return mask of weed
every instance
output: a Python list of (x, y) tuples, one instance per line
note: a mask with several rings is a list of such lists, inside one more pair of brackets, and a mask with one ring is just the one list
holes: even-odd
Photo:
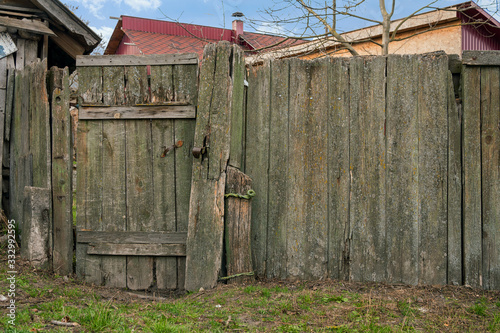
[(481, 300), (477, 302), (468, 309), (469, 312), (475, 314), (479, 316), (484, 317), (487, 315), (487, 307), (485, 299), (481, 299)]
[(399, 301), (398, 302), (397, 306), (402, 315), (406, 317), (410, 317), (415, 315), (416, 311), (415, 309), (411, 308), (411, 302)]
[(264, 287), (261, 291), (261, 296), (267, 299), (269, 299), (271, 296), (271, 291), (269, 289), (265, 288)]
[(80, 309), (76, 315), (75, 320), (85, 327), (91, 331), (97, 332), (111, 329), (117, 330), (124, 325), (123, 319), (119, 315), (117, 311), (111, 310), (109, 302), (103, 303), (95, 301), (86, 308)]
[(499, 332), (500, 330), (500, 314), (495, 314), (492, 321), (488, 324), (488, 331), (493, 332)]
[(329, 303), (334, 302), (339, 303), (348, 302), (349, 300), (347, 297), (343, 296), (324, 295), (324, 296), (321, 297), (321, 302), (324, 303)]
[(260, 289), (256, 286), (255, 286), (249, 285), (251, 286), (248, 286), (244, 288), (244, 292), (248, 294), (251, 294), (259, 290)]

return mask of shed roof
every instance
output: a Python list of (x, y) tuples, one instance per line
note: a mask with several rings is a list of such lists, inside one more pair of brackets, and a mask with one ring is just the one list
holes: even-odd
[(246, 52), (254, 52), (263, 48), (273, 48), (302, 43), (304, 41), (271, 35), (247, 32), (237, 35), (235, 30), (176, 22), (157, 20), (126, 16), (121, 16), (116, 26), (104, 54), (132, 53), (138, 52), (145, 54), (191, 53), (202, 55), (205, 44), (224, 40), (240, 45)]

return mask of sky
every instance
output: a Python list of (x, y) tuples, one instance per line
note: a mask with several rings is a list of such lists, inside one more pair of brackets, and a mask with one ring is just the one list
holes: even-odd
[[(242, 12), (248, 19), (262, 19), (265, 9), (277, 4), (279, 6), (282, 1), (278, 0), (62, 0), (62, 2), (76, 9), (75, 14), (84, 20), (89, 22), (89, 26), (106, 40), (112, 33), (117, 21), (110, 18), (125, 15), (154, 19), (178, 21), (184, 23), (188, 23), (225, 28), (231, 28), (232, 19), (231, 14), (235, 12)], [(397, 0), (394, 20), (409, 15), (426, 4), (433, 1), (427, 0)], [(379, 0), (366, 0), (356, 14), (380, 20)], [(363, 27), (368, 24), (359, 21), (346, 20), (339, 22), (339, 30), (348, 31)], [(283, 30), (278, 26), (264, 23), (254, 26), (261, 32), (278, 33)], [(496, 10), (497, 5), (490, 5), (494, 0), (478, 0), (477, 4), (489, 8), (491, 13)], [(440, 0), (433, 6), (448, 6), (465, 1), (457, 0)], [(245, 31), (253, 31), (250, 27), (246, 24)], [(290, 10), (281, 13), (290, 15)]]

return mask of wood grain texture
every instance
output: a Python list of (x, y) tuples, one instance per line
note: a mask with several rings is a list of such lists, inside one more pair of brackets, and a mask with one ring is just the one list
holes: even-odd
[(173, 66), (151, 66), (151, 79), (150, 77), (151, 85), (151, 99), (152, 103), (162, 103), (174, 100), (173, 77)]
[(186, 263), (186, 279), (185, 286), (186, 290), (198, 290), (202, 287), (209, 288), (216, 286), (222, 258), (222, 242), (224, 222), (224, 194), (227, 162), (229, 157), (231, 108), (230, 110), (231, 95), (230, 60), (232, 52), (232, 48), (229, 43), (220, 43), (216, 46), (209, 44), (205, 49), (200, 82), (198, 112), (195, 136), (195, 145), (205, 142), (210, 147), (205, 161), (194, 160), (189, 216)]
[(329, 98), (328, 113), (328, 162), (328, 210), (329, 214), (328, 221), (329, 226), (328, 231), (328, 276), (333, 279), (349, 279), (349, 244), (351, 237), (349, 218), (350, 173), (349, 164), (350, 95), (349, 88), (349, 61), (341, 58), (331, 58), (328, 73), (328, 94)]
[(420, 206), (419, 215), (420, 223), (419, 242), (419, 260), (420, 282), (426, 284), (446, 284), (447, 280), (447, 193), (447, 186), (448, 136), (447, 132), (448, 124), (448, 98), (447, 94), (448, 60), (447, 55), (429, 56), (422, 56), (419, 64), (420, 68), (419, 85), (419, 163), (418, 167), (419, 173), (419, 202)]
[(72, 183), (73, 157), (71, 138), (71, 118), (68, 112), (70, 100), (69, 79), (68, 69), (64, 69), (51, 68), (52, 89), (51, 93), (52, 103), (51, 111), (52, 115), (51, 123), (52, 133), (52, 188), (53, 210), (53, 268), (56, 273), (62, 276), (68, 275), (73, 272), (73, 217), (72, 213), (73, 199)]
[[(193, 164), (193, 157), (191, 152), (194, 145), (194, 137), (196, 122), (195, 120), (179, 119), (174, 121), (174, 128), (175, 142), (183, 141), (183, 146), (175, 150), (175, 169), (176, 174), (175, 178), (176, 186), (176, 227), (178, 232), (187, 232), (188, 228), (192, 170)], [(195, 105), (198, 104), (198, 65), (184, 65), (182, 66), (174, 66), (173, 74), (175, 83), (174, 94), (176, 101), (184, 102)], [(184, 289), (185, 282), (186, 260), (184, 256), (177, 258), (177, 289)]]
[(461, 128), (462, 120), (461, 105), (456, 102), (452, 75), (450, 73), (448, 76), (448, 252), (447, 256), (448, 260), (448, 284), (458, 285), (462, 285), (462, 143)]
[(105, 231), (101, 232), (93, 231), (77, 231), (77, 243), (103, 243), (126, 244), (185, 244), (186, 242), (187, 232), (140, 232), (128, 231), (124, 232), (120, 231), (112, 232), (114, 231)]
[(464, 279), (463, 283), (475, 287), (481, 287), (483, 279), (482, 274), (482, 233), (481, 170), (481, 94), (480, 67), (471, 67), (465, 66), (463, 70), (462, 84), (463, 90), (463, 151), (463, 250), (463, 273)]
[(482, 187), (482, 225), (483, 229), (482, 236), (483, 266), (483, 286), (485, 289), (500, 290), (500, 177), (500, 116), (499, 112), (500, 108), (500, 71), (499, 67), (481, 67), (481, 141), (482, 163), (482, 177), (481, 181)]
[(151, 55), (116, 55), (108, 56), (110, 55), (100, 56), (77, 56), (77, 60), (76, 67), (93, 66), (124, 66), (159, 65), (193, 64), (198, 65), (198, 55), (194, 53), (188, 53), (186, 54), (173, 54)]
[(469, 66), (500, 66), (500, 51), (472, 51), (468, 50), (463, 52), (462, 59), (463, 64)]
[(245, 67), (245, 61), (243, 52), (239, 46), (235, 45), (233, 47), (233, 60), (232, 67), (233, 71), (232, 76), (232, 90), (231, 113), (232, 117), (231, 122), (231, 132), (230, 165), (241, 169), (243, 165), (243, 151), (244, 131), (244, 125), (245, 115), (244, 104), (245, 84), (244, 86), (246, 68)]
[(385, 121), (385, 77), (386, 59), (381, 57), (359, 58), (352, 58), (350, 63), (351, 79), (350, 155), (351, 187), (350, 221), (352, 233), (351, 250), (351, 279), (361, 281), (383, 281), (386, 277), (386, 213), (385, 209), (386, 195), (385, 181), (386, 153), (384, 129)]
[(419, 188), (419, 150), (418, 123), (419, 107), (418, 100), (419, 56), (409, 56), (389, 55), (387, 69), (387, 104), (386, 117), (387, 155), (386, 159), (387, 185), (386, 201), (387, 221), (387, 279), (392, 282), (417, 285), (419, 279), (418, 257), (419, 233), (419, 206), (418, 202)]
[[(175, 169), (175, 150), (170, 151), (164, 156), (165, 148), (171, 146), (175, 143), (174, 126), (174, 121), (170, 120), (156, 120), (152, 122), (152, 134), (153, 154), (152, 158), (153, 168), (154, 217), (155, 230), (170, 231), (176, 231), (176, 192)], [(156, 275), (158, 288), (163, 289), (175, 289), (177, 286), (177, 258), (156, 258)]]
[[(103, 160), (102, 143), (103, 139), (102, 130), (102, 121), (80, 121), (78, 125), (77, 140), (77, 194), (76, 198), (77, 204), (77, 230), (91, 230), (98, 231), (102, 230), (102, 202)], [(102, 70), (98, 68), (79, 68), (79, 103), (102, 103)], [(76, 251), (76, 272), (78, 277), (83, 278), (87, 282), (99, 285), (103, 284), (103, 277), (101, 269), (101, 258), (87, 255), (87, 245), (77, 244)]]
[[(271, 90), (270, 107), (270, 118), (269, 133), (269, 156), (273, 156), (269, 160), (269, 193), (273, 193), (268, 198), (267, 247), (266, 274), (267, 278), (278, 278), (283, 279), (287, 278), (287, 216), (286, 212), (289, 208), (288, 181), (289, 139), (288, 125), (289, 119), (289, 85), (290, 67), (288, 59), (280, 61), (272, 61), (271, 66), (270, 83), (251, 81), (251, 85), (269, 85)], [(254, 177), (259, 178), (263, 176), (256, 173)], [(266, 225), (261, 221), (253, 219), (261, 224)], [(252, 169), (257, 170), (256, 165)], [(253, 151), (248, 153), (257, 153)]]
[[(90, 243), (87, 250), (87, 254), (96, 255), (104, 255), (105, 258), (112, 256), (117, 259), (126, 259), (124, 258), (119, 258), (116, 256), (163, 256), (167, 257), (178, 256), (185, 256), (186, 252), (186, 248), (185, 244), (127, 244), (105, 243), (94, 244)], [(168, 285), (162, 284), (162, 286), (158, 285), (158, 288), (164, 289), (168, 288)], [(114, 267), (113, 263), (109, 262), (108, 267)], [(167, 258), (170, 259), (175, 260), (175, 258)], [(163, 277), (165, 275), (159, 275)]]
[(252, 201), (252, 252), (255, 271), (257, 276), (265, 276), (267, 270), (266, 263), (267, 257), (268, 201), (268, 194), (269, 146), (270, 126), (269, 122), (270, 112), (270, 62), (265, 62), (263, 66), (257, 69), (251, 68), (248, 79), (249, 84), (248, 91), (248, 98), (247, 109), (245, 173), (249, 175), (253, 180), (253, 187), (257, 194)]
[[(110, 121), (102, 121), (103, 134), (102, 151), (103, 156), (102, 163), (103, 182), (102, 207), (102, 231), (123, 231), (127, 230), (126, 187), (126, 169), (125, 162), (126, 142), (125, 121), (112, 120)], [(117, 105), (124, 104), (124, 71), (123, 67), (105, 67), (103, 70), (103, 102), (107, 104), (113, 104)], [(126, 287), (126, 258), (121, 258), (109, 256), (101, 256), (101, 267), (104, 279), (103, 283), (107, 286), (121, 288)]]
[[(233, 197), (227, 197), (225, 203), (225, 247), (227, 276), (243, 273), (253, 272), (251, 249), (251, 200), (244, 199)], [(252, 189), (252, 179), (234, 167), (229, 166), (227, 172), (226, 193), (245, 194)], [(243, 276), (229, 280), (228, 283), (251, 283), (255, 278), (248, 276)]]

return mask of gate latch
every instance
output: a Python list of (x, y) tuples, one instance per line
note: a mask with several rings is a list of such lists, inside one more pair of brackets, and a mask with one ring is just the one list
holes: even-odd
[(164, 148), (164, 151), (160, 158), (165, 158), (168, 152), (177, 148), (179, 148), (183, 146), (183, 142), (184, 141), (180, 140), (179, 141), (175, 143), (169, 147)]
[(193, 156), (198, 159), (199, 158), (206, 154), (207, 150), (207, 137), (205, 137), (203, 141), (203, 147), (193, 147), (192, 152)]

